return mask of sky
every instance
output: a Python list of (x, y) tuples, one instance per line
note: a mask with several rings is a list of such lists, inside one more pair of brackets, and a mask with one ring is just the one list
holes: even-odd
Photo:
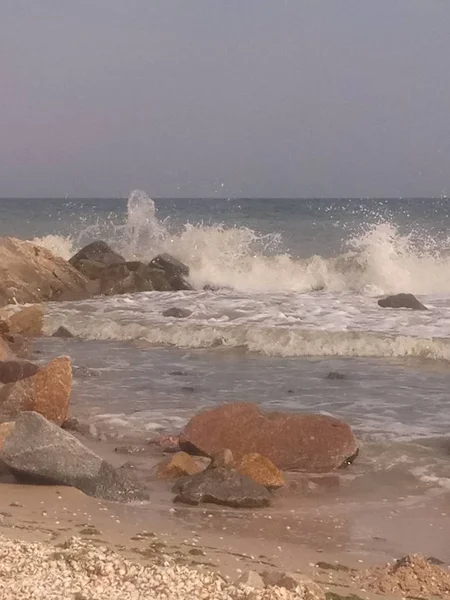
[(121, 197), (137, 187), (156, 197), (196, 196), (293, 197), (450, 196), (450, 1), (444, 0), (0, 0), (0, 197)]

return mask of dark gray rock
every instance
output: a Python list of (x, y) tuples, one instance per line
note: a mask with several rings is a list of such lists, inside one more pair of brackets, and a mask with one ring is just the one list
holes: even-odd
[(172, 290), (176, 291), (193, 289), (186, 279), (189, 275), (189, 267), (174, 257), (167, 253), (163, 253), (155, 257), (149, 264), (150, 267), (160, 269), (164, 274), (170, 285)]
[(0, 384), (7, 384), (14, 383), (18, 381), (35, 375), (39, 369), (39, 366), (31, 362), (24, 360), (4, 360), (0, 362)]
[(153, 287), (150, 281), (147, 280), (137, 272), (129, 270), (125, 262), (121, 264), (106, 266), (102, 272), (100, 278), (100, 293), (103, 295), (114, 295), (152, 291)]
[(223, 468), (215, 468), (206, 470), (192, 476), (180, 478), (172, 490), (177, 494), (174, 501), (194, 505), (201, 503), (209, 503), (227, 506), (235, 508), (251, 508), (266, 507), (270, 505), (271, 496), (265, 487), (242, 475), (235, 471)]
[(342, 380), (346, 379), (346, 375), (342, 373), (336, 371), (332, 371), (327, 374), (326, 379), (331, 380)]
[(84, 247), (69, 260), (69, 263), (77, 268), (77, 264), (82, 260), (86, 260), (95, 261), (104, 265), (110, 265), (125, 262), (125, 259), (119, 254), (110, 248), (106, 242), (102, 241), (94, 241)]
[(148, 495), (142, 486), (127, 474), (115, 468), (85, 446), (71, 434), (46, 420), (43, 416), (34, 412), (22, 412), (17, 419), (14, 430), (4, 443), (0, 451), (0, 458), (18, 480), (27, 483), (73, 486), (92, 496), (107, 500), (124, 502), (134, 500), (148, 500)]
[(106, 267), (102, 262), (86, 259), (80, 259), (75, 262), (74, 265), (88, 280), (95, 280), (99, 278), (103, 269)]
[(175, 307), (173, 307), (166, 310), (162, 313), (164, 317), (184, 318), (189, 317), (192, 313), (193, 312), (187, 309)]
[(74, 336), (66, 327), (62, 326), (60, 326), (52, 335), (52, 337), (69, 338), (73, 338)]
[(407, 308), (415, 310), (429, 310), (412, 294), (400, 293), (400, 294), (389, 296), (385, 298), (378, 301), (378, 306), (385, 308)]

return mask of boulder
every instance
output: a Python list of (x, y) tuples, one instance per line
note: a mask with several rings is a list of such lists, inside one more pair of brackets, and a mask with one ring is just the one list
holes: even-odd
[(44, 309), (41, 304), (28, 306), (10, 315), (8, 319), (9, 333), (22, 335), (28, 337), (36, 337), (41, 335), (42, 333), (44, 318)]
[(30, 483), (73, 486), (92, 496), (107, 500), (118, 501), (141, 500), (148, 499), (148, 495), (142, 487), (130, 477), (112, 466), (86, 447), (71, 434), (52, 423), (36, 412), (24, 412), (18, 417), (13, 431), (6, 439), (0, 451), (0, 458), (19, 481)]
[(156, 472), (157, 477), (161, 479), (175, 479), (184, 476), (189, 476), (201, 471), (201, 469), (193, 459), (191, 456), (184, 452), (178, 452), (166, 458), (162, 462), (157, 465)]
[(171, 287), (171, 289), (175, 291), (184, 290), (189, 290), (193, 289), (186, 279), (189, 275), (189, 267), (174, 257), (167, 253), (164, 253), (157, 256), (150, 262), (149, 266), (161, 270), (164, 274)]
[(60, 326), (52, 335), (52, 337), (67, 338), (72, 338), (75, 336), (64, 326)]
[(102, 241), (94, 241), (84, 247), (73, 256), (69, 261), (70, 264), (77, 268), (81, 261), (85, 261), (87, 260), (96, 262), (106, 266), (125, 262), (125, 259), (119, 254), (110, 248), (106, 242)]
[(234, 586), (240, 586), (252, 588), (252, 590), (259, 589), (264, 589), (265, 585), (263, 580), (260, 574), (255, 571), (250, 570), (245, 572), (241, 574), (235, 582)]
[(222, 405), (216, 408), (204, 410), (192, 418), (180, 435), (180, 448), (189, 453), (211, 456), (227, 447), (232, 451), (236, 461), (240, 461), (244, 455), (256, 452), (266, 457), (280, 469), (307, 472), (325, 472), (337, 469), (350, 462), (356, 457), (358, 450), (358, 443), (350, 427), (343, 422), (328, 416), (311, 414), (277, 413), (264, 412), (252, 403), (236, 403)]
[(78, 300), (87, 297), (87, 280), (75, 269), (63, 259), (55, 256), (48, 250), (33, 243), (3, 236), (0, 240), (0, 306), (5, 306), (9, 304), (30, 304), (58, 300)]
[(174, 501), (194, 505), (201, 503), (209, 503), (227, 506), (234, 508), (254, 508), (270, 506), (271, 496), (265, 487), (258, 484), (249, 478), (242, 475), (233, 470), (218, 468), (204, 470), (197, 474), (179, 479), (173, 488), (176, 495)]
[(283, 473), (267, 458), (257, 453), (251, 453), (243, 456), (242, 458), (236, 466), (236, 470), (243, 475), (245, 475), (258, 483), (271, 490), (277, 489), (285, 485), (285, 479)]
[(5, 385), (0, 391), (0, 406), (7, 415), (15, 416), (24, 411), (34, 411), (39, 413), (60, 426), (67, 419), (72, 380), (72, 371), (70, 357), (60, 357), (53, 360), (45, 367), (41, 369), (33, 376)]
[(20, 380), (28, 378), (36, 374), (39, 370), (39, 366), (31, 362), (23, 360), (2, 360), (0, 363), (0, 384), (7, 384), (14, 383)]
[(321, 586), (317, 584), (310, 578), (304, 575), (298, 573), (274, 571), (265, 571), (261, 576), (264, 583), (267, 587), (277, 587), (292, 591), (299, 589), (301, 598), (305, 600), (325, 600), (326, 598), (325, 592)]
[(187, 309), (175, 307), (173, 307), (166, 310), (162, 313), (164, 317), (183, 318), (189, 317), (192, 313), (193, 312)]
[(383, 299), (378, 300), (378, 305), (384, 308), (386, 307), (391, 308), (407, 308), (415, 310), (429, 310), (412, 294), (400, 293), (400, 294), (389, 296)]

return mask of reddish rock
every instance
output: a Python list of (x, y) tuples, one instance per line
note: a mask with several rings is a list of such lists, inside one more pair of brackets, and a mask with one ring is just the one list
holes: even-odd
[(236, 470), (243, 475), (249, 477), (258, 483), (269, 489), (277, 489), (285, 485), (285, 479), (283, 473), (267, 458), (257, 453), (251, 453), (243, 456), (242, 458), (236, 466)]
[(358, 451), (357, 441), (350, 427), (341, 421), (324, 415), (271, 413), (261, 411), (256, 405), (249, 403), (237, 403), (223, 405), (211, 410), (206, 410), (193, 417), (180, 435), (180, 448), (186, 452), (202, 454), (210, 457), (226, 448), (230, 449), (238, 462), (244, 455), (256, 452), (268, 458), (281, 470), (288, 470), (310, 472), (323, 472), (335, 470), (354, 459)]
[(34, 411), (39, 413), (49, 420), (60, 425), (67, 419), (72, 380), (71, 360), (67, 357), (59, 357), (50, 362), (46, 367), (41, 369), (34, 375), (11, 384), (4, 385), (0, 392), (0, 405), (7, 414), (14, 416), (23, 411)]
[(0, 383), (5, 384), (13, 383), (20, 380), (33, 376), (38, 372), (39, 368), (37, 365), (28, 361), (12, 360), (2, 360), (0, 363)]
[(185, 476), (189, 476), (199, 472), (202, 470), (193, 459), (190, 455), (184, 452), (178, 452), (173, 455), (165, 459), (157, 465), (156, 472), (157, 477), (161, 479), (173, 479)]

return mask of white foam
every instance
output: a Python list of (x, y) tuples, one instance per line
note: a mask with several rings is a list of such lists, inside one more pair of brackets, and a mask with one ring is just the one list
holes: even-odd
[(342, 241), (344, 253), (334, 258), (315, 256), (301, 260), (279, 251), (282, 246), (281, 234), (262, 235), (246, 227), (225, 227), (220, 224), (207, 225), (186, 223), (182, 231), (172, 231), (167, 222), (159, 222), (154, 202), (143, 191), (134, 190), (127, 201), (127, 220), (121, 227), (113, 223), (100, 223), (85, 230), (80, 235), (67, 238), (56, 235), (47, 236), (33, 241), (48, 248), (58, 255), (68, 258), (86, 241), (102, 237), (127, 258), (149, 260), (160, 252), (169, 252), (190, 265), (192, 282), (198, 289), (206, 284), (231, 287), (236, 290), (249, 292), (288, 291), (305, 292), (320, 288), (330, 291), (344, 291), (368, 295), (404, 292), (423, 294), (450, 294), (450, 279), (444, 275), (450, 271), (450, 241), (437, 243), (423, 232), (401, 235), (394, 225), (386, 223), (368, 225), (361, 235)]

